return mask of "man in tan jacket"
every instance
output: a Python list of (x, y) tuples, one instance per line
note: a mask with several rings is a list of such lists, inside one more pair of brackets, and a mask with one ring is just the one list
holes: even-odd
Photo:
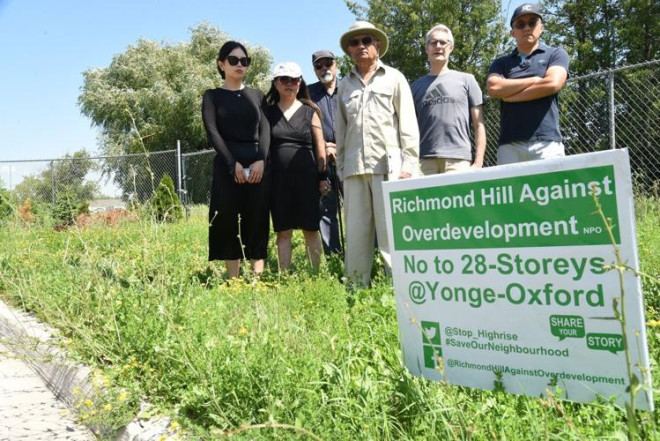
[(345, 274), (353, 285), (369, 286), (374, 250), (374, 234), (377, 239), (386, 267), (390, 267), (390, 254), (386, 229), (382, 182), (391, 179), (405, 179), (417, 174), (419, 134), (413, 99), (407, 80), (399, 71), (382, 63), (380, 59), (388, 49), (388, 39), (384, 32), (368, 22), (358, 21), (340, 38), (340, 46), (353, 60), (356, 66), (340, 81), (336, 119), (337, 171), (344, 184), (346, 232)]

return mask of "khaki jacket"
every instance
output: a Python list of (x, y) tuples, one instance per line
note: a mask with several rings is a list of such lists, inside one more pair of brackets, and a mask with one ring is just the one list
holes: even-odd
[(366, 85), (355, 67), (340, 82), (338, 88), (338, 103), (335, 121), (336, 142), (337, 146), (336, 159), (338, 176), (342, 179), (355, 175), (368, 174), (389, 174), (388, 149), (400, 150), (402, 162), (401, 171), (415, 176), (418, 170), (419, 132), (412, 93), (405, 77), (397, 70), (384, 64), (379, 59), (377, 69)]

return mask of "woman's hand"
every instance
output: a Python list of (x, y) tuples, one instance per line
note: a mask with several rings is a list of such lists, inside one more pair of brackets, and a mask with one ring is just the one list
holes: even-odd
[(250, 175), (248, 181), (249, 183), (254, 184), (261, 182), (264, 172), (264, 160), (259, 160), (254, 162), (250, 166)]
[(237, 161), (235, 164), (235, 168), (234, 177), (235, 182), (239, 184), (243, 184), (247, 182), (243, 166)]

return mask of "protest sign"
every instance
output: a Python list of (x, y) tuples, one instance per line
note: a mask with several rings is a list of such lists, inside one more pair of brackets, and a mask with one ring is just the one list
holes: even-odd
[[(508, 392), (536, 396), (550, 391), (573, 401), (590, 402), (599, 397), (614, 397), (620, 405), (630, 400), (628, 367), (624, 349), (628, 347), (635, 376), (646, 386), (651, 385), (640, 281), (633, 271), (623, 272), (624, 303), (617, 271), (608, 271), (606, 266), (616, 264), (615, 245), (619, 248), (622, 261), (633, 269), (638, 269), (632, 190), (627, 150), (604, 152), (384, 183), (384, 193), (388, 231), (392, 254), (393, 276), (404, 363), (413, 374), (458, 385), (487, 389), (502, 387)], [(639, 409), (653, 409), (649, 387), (638, 394), (636, 404)], [(610, 234), (596, 208), (594, 192), (613, 228)], [(626, 334), (615, 316), (625, 306)]]

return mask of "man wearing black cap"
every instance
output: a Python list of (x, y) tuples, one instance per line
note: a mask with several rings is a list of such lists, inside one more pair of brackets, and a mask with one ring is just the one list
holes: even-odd
[(331, 190), (321, 197), (320, 203), (321, 217), (320, 228), (324, 252), (326, 255), (342, 252), (337, 213), (339, 204), (339, 194), (338, 181), (334, 164), (336, 156), (335, 121), (335, 114), (337, 106), (337, 68), (334, 54), (328, 50), (318, 50), (311, 55), (315, 73), (319, 81), (307, 87), (311, 98), (321, 109), (323, 134), (326, 145), (326, 156), (328, 160), (328, 167), (329, 177), (333, 185)]
[(498, 164), (504, 164), (555, 157), (565, 156), (559, 124), (558, 93), (564, 85), (568, 75), (569, 57), (563, 48), (552, 48), (540, 42), (543, 25), (541, 12), (537, 4), (526, 3), (515, 9), (510, 22), (512, 28), (510, 34), (516, 41), (516, 50), (495, 60), (490, 67), (487, 82), (487, 89), (490, 96), (501, 99), (501, 113)]

